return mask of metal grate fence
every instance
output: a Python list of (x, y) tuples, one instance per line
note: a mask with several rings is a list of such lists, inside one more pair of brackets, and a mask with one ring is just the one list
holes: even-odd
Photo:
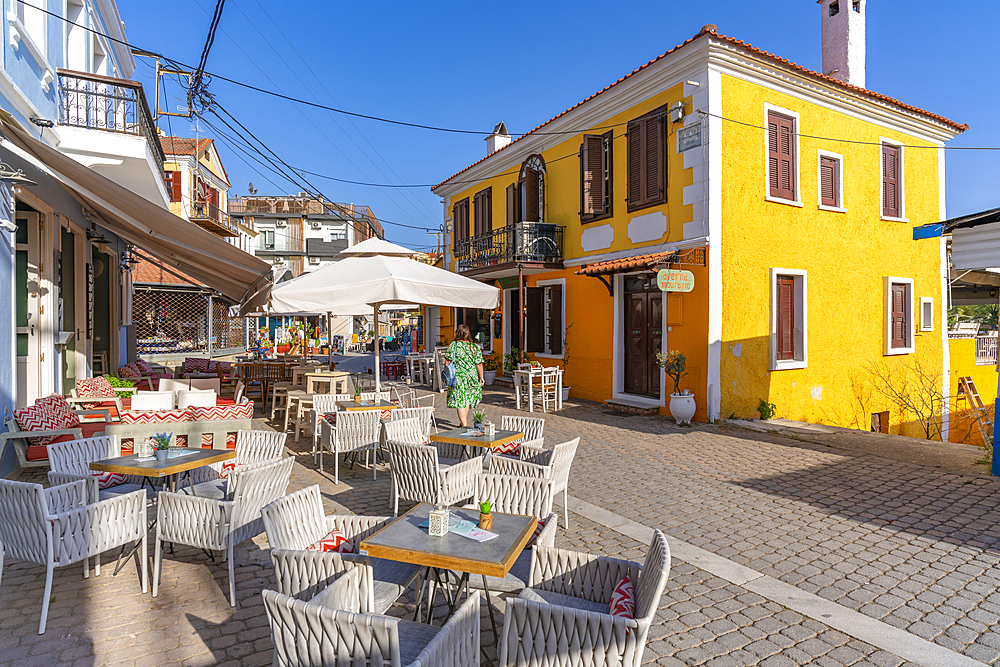
[(245, 319), (230, 316), (229, 310), (233, 303), (218, 297), (211, 298), (211, 320), (209, 316), (209, 296), (201, 292), (147, 289), (136, 289), (133, 299), (134, 319), (136, 328), (137, 350), (138, 354), (161, 354), (220, 351), (226, 349), (245, 347)]

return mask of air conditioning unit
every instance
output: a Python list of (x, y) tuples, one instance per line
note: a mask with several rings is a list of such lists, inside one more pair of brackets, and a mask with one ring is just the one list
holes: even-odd
[(309, 264), (314, 265), (318, 265), (321, 261), (319, 257), (309, 257), (308, 260)]
[(279, 219), (275, 221), (275, 226), (278, 227), (286, 227), (288, 222), (284, 219)]
[(322, 222), (320, 221), (311, 221), (310, 224), (311, 228), (315, 230), (318, 230), (322, 228)]

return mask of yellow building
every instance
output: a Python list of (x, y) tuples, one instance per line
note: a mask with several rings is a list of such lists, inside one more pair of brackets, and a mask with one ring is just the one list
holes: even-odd
[[(563, 365), (572, 396), (666, 413), (673, 387), (656, 363), (655, 353), (676, 350), (686, 355), (687, 371), (679, 386), (694, 393), (697, 420), (757, 416), (761, 401), (775, 405), (777, 417), (908, 433), (920, 425), (877, 390), (880, 376), (899, 377), (917, 363), (948, 385), (944, 247), (939, 239), (913, 241), (912, 227), (944, 219), (944, 144), (967, 127), (865, 89), (856, 53), (835, 54), (836, 33), (856, 32), (864, 1), (836, 16), (840, 5), (824, 0), (824, 71), (840, 70), (831, 76), (811, 71), (705, 26), (697, 35), (512, 142), (502, 122), (488, 139), (488, 155), (432, 189), (444, 199), (447, 236), (445, 268), (503, 287), (502, 305), (494, 312), (427, 310), (427, 343), (451, 338), (456, 324), (467, 322), (486, 350), (498, 354), (522, 345), (545, 365)], [(690, 272), (690, 291), (660, 291), (656, 277), (660, 267)]]

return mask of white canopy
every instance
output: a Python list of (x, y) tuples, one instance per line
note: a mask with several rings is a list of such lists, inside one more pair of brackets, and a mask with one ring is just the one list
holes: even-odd
[[(355, 314), (362, 304), (367, 306), (367, 312), (376, 312), (388, 305), (400, 307), (412, 304), (492, 310), (498, 306), (500, 289), (399, 255), (414, 253), (402, 247), (377, 239), (369, 239), (341, 253), (344, 259), (274, 287), (271, 292), (271, 309), (280, 312), (308, 312), (342, 314)], [(378, 363), (378, 338), (376, 330), (375, 353), (376, 392), (380, 387), (380, 375)], [(375, 254), (384, 248), (390, 255)]]
[(370, 238), (347, 248), (339, 252), (338, 255), (343, 256), (353, 255), (358, 256), (372, 256), (376, 255), (389, 256), (401, 256), (410, 257), (416, 253), (406, 248), (382, 239), (376, 238)]

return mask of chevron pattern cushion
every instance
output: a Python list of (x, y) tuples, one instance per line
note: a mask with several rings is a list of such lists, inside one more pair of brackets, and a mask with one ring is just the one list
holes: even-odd
[(545, 526), (545, 521), (538, 521), (535, 529), (531, 537), (525, 545), (525, 549), (529, 549), (534, 543), (541, 533)]
[(332, 424), (333, 426), (337, 425), (337, 412), (328, 412), (321, 415), (320, 414), (320, 418), (328, 424)]
[[(47, 397), (40, 398), (31, 406), (14, 411), (14, 416), (22, 430), (28, 431), (49, 430), (74, 428), (80, 425), (80, 419), (61, 395), (53, 394)], [(39, 438), (31, 438), (31, 444), (38, 446), (44, 446), (54, 441), (59, 436), (48, 436)]]
[(209, 371), (209, 360), (201, 358), (185, 358), (182, 373), (204, 373)]
[(609, 606), (609, 614), (613, 616), (617, 616), (629, 619), (634, 619), (635, 603), (634, 588), (629, 576), (625, 574), (617, 585), (612, 594)]
[(152, 367), (148, 363), (141, 359), (137, 359), (134, 363), (139, 370), (143, 373), (147, 373), (152, 371)]
[[(185, 422), (192, 421), (188, 409), (175, 409), (160, 411), (124, 411), (121, 416), (121, 424), (148, 424)], [(133, 438), (122, 438), (121, 445), (124, 451), (132, 450), (133, 445)], [(178, 435), (175, 440), (176, 446), (187, 446), (187, 435)]]
[(97, 478), (99, 489), (104, 490), (124, 483), (128, 480), (127, 475), (121, 473), (101, 472), (96, 472), (92, 475)]
[(494, 447), (494, 453), (501, 454), (518, 455), (520, 449), (521, 441), (520, 440), (505, 444)]
[[(208, 407), (194, 407), (188, 408), (191, 421), (210, 421), (221, 420), (252, 419), (254, 403), (250, 402), (227, 405), (219, 405)], [(203, 434), (201, 447), (206, 448), (213, 448), (212, 434)], [(227, 433), (226, 449), (235, 449), (236, 433)]]
[(344, 554), (351, 554), (355, 552), (352, 544), (340, 530), (335, 528), (326, 536), (306, 548), (309, 551), (334, 552)]
[(116, 398), (116, 393), (114, 388), (104, 375), (94, 378), (87, 378), (76, 381), (76, 389), (79, 396), (84, 398), (95, 397), (103, 397)]

